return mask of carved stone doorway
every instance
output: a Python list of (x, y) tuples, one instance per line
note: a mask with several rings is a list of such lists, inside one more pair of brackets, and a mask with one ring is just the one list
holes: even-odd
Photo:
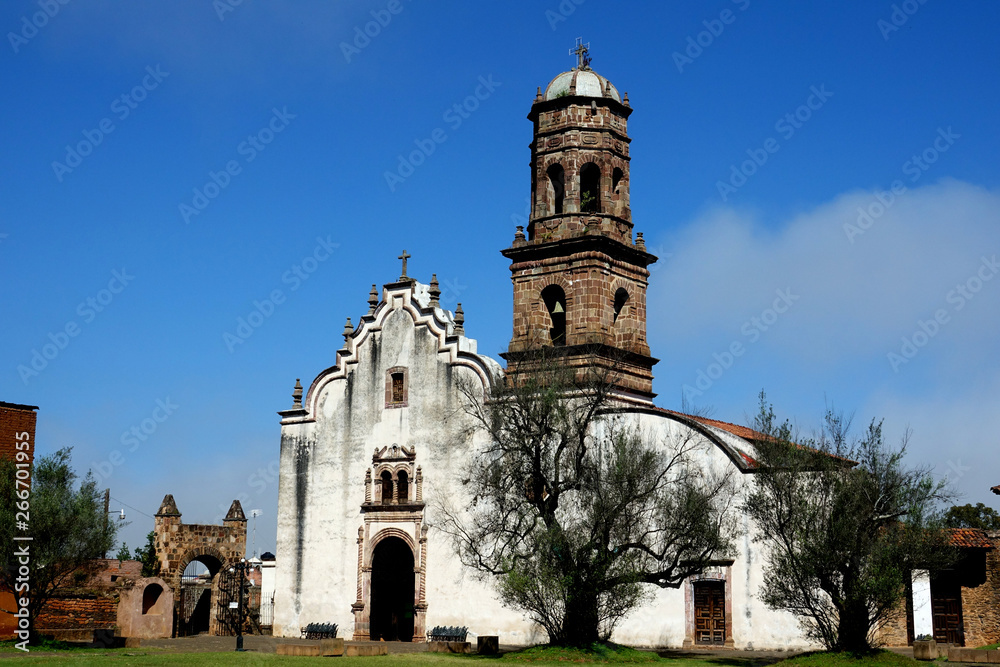
[(414, 555), (408, 544), (398, 537), (390, 537), (383, 540), (375, 547), (372, 562), (370, 627), (372, 640), (400, 641), (409, 642), (413, 640), (414, 631), (415, 591)]

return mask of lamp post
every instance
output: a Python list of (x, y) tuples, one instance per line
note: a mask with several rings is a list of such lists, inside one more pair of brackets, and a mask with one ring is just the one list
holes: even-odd
[(236, 574), (239, 578), (238, 596), (237, 605), (237, 636), (236, 651), (244, 651), (243, 644), (243, 634), (244, 614), (245, 610), (244, 603), (244, 596), (247, 579), (247, 575), (257, 567), (253, 562), (248, 562), (245, 558), (241, 558), (239, 563), (235, 564), (229, 568), (230, 572)]

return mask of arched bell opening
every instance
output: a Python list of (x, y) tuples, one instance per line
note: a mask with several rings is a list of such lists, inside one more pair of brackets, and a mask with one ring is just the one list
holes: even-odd
[(549, 331), (551, 344), (555, 346), (566, 346), (567, 317), (565, 292), (559, 285), (551, 285), (542, 290), (541, 296), (546, 309), (550, 317), (551, 326)]

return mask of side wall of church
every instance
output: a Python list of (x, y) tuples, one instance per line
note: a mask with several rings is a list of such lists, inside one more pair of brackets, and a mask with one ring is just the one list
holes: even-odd
[[(639, 431), (668, 450), (686, 442), (701, 441), (693, 456), (697, 469), (709, 471), (713, 474), (731, 474), (737, 494), (731, 505), (735, 513), (737, 534), (734, 540), (734, 553), (729, 556), (733, 564), (705, 573), (708, 578), (718, 576), (725, 581), (727, 614), (733, 646), (739, 649), (786, 649), (810, 647), (795, 617), (788, 613), (768, 609), (759, 598), (759, 588), (763, 580), (765, 564), (761, 546), (754, 541), (754, 526), (745, 514), (738, 510), (748, 486), (753, 483), (753, 476), (740, 472), (721, 449), (684, 425), (661, 416), (646, 414), (635, 416)], [(677, 589), (654, 589), (651, 600), (636, 610), (620, 623), (613, 636), (614, 641), (628, 645), (681, 647), (693, 633), (692, 582), (688, 579)]]

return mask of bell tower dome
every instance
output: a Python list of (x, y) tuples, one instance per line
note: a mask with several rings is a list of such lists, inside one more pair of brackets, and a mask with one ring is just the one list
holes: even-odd
[(646, 251), (641, 232), (634, 240), (629, 198), (629, 143), (626, 123), (632, 111), (626, 93), (623, 99), (611, 82), (591, 69), (586, 45), (577, 42), (578, 66), (555, 77), (544, 90), (539, 89), (527, 118), (534, 124), (531, 148), (531, 212), (527, 233), (519, 226), (512, 246), (501, 252), (510, 259), (514, 294), (514, 332), (505, 358), (509, 371), (528, 371), (537, 366), (543, 353), (556, 354), (565, 364), (582, 372), (591, 369), (611, 369), (618, 390), (634, 399), (648, 402), (652, 397), (652, 359), (646, 339), (646, 290), (649, 274), (647, 267), (658, 259)]

